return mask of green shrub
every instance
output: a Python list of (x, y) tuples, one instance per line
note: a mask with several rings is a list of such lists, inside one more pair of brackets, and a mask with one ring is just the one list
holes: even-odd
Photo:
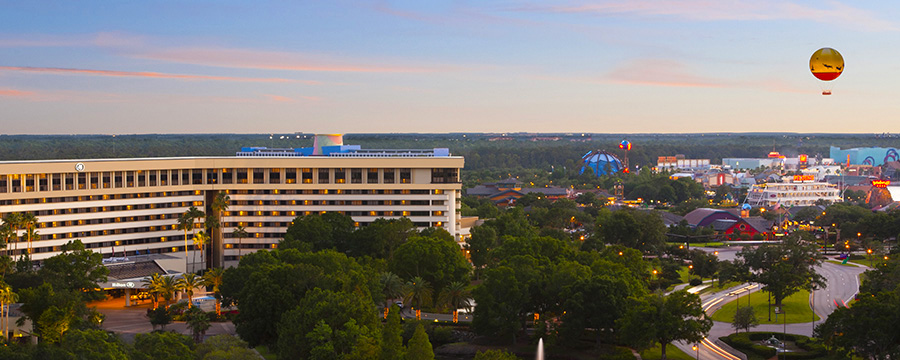
[(689, 283), (690, 286), (698, 286), (702, 284), (702, 280), (699, 278), (692, 278)]

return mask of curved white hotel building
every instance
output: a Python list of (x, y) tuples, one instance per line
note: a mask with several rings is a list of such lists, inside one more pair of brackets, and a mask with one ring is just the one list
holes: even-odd
[(752, 206), (770, 207), (781, 206), (809, 206), (814, 205), (820, 200), (829, 203), (833, 203), (842, 201), (839, 190), (836, 185), (820, 182), (809, 182), (797, 181), (786, 183), (767, 183), (754, 185), (749, 189), (746, 200), (746, 203)]
[[(177, 229), (178, 217), (192, 205), (210, 214), (210, 204), (217, 193), (224, 190), (230, 197), (228, 209), (222, 215), (224, 240), (214, 233), (209, 253), (209, 266), (233, 265), (239, 255), (262, 249), (275, 248), (293, 219), (300, 215), (337, 211), (350, 216), (362, 227), (378, 218), (408, 218), (418, 227), (441, 227), (458, 238), (460, 233), (459, 199), (461, 186), (458, 176), (465, 159), (451, 155), (447, 149), (411, 150), (362, 150), (357, 145), (296, 149), (245, 148), (234, 157), (204, 157), (11, 161), (0, 162), (0, 217), (12, 213), (33, 213), (37, 220), (32, 256), (36, 261), (58, 254), (62, 245), (79, 238), (90, 249), (110, 257), (150, 254), (181, 253), (185, 251), (184, 231)], [(20, 230), (20, 242), (9, 245), (7, 251), (15, 257), (25, 253), (24, 231)], [(233, 228), (244, 226), (249, 237), (240, 239), (231, 237)], [(187, 249), (194, 251), (189, 232)]]

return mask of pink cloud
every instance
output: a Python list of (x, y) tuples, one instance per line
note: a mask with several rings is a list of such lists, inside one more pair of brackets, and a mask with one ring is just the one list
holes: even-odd
[(0, 96), (11, 97), (28, 97), (33, 96), (36, 94), (34, 92), (30, 91), (26, 91), (11, 89), (0, 89)]
[(609, 0), (576, 5), (546, 6), (539, 5), (518, 7), (512, 10), (525, 11), (563, 13), (583, 13), (600, 15), (667, 16), (689, 20), (708, 21), (732, 20), (736, 21), (751, 20), (804, 20), (834, 24), (866, 31), (895, 31), (899, 29), (895, 23), (878, 18), (877, 14), (840, 3), (836, 1), (826, 2), (823, 7), (818, 8), (786, 1), (770, 0), (743, 1), (699, 0)]
[(213, 81), (254, 82), (280, 83), (295, 82), (299, 82), (309, 84), (317, 84), (320, 82), (312, 81), (300, 81), (291, 79), (277, 78), (253, 78), (222, 76), (197, 75), (183, 74), (176, 74), (153, 72), (140, 72), (105, 70), (84, 69), (62, 68), (40, 67), (28, 67), (0, 66), (0, 71), (11, 71), (35, 73), (61, 74), (85, 75), (119, 77), (160, 78), (165, 79)]
[(320, 101), (321, 99), (320, 97), (310, 96), (298, 96), (295, 98), (278, 95), (270, 94), (265, 94), (264, 96), (273, 101), (277, 102), (281, 102), (290, 103), (297, 102), (298, 100), (315, 101)]
[(648, 59), (632, 61), (620, 67), (613, 70), (605, 75), (604, 79), (611, 82), (627, 84), (660, 86), (681, 87), (723, 87), (729, 85), (724, 82), (714, 79), (695, 75), (686, 70), (684, 65), (675, 61), (670, 60)]
[(244, 49), (216, 48), (169, 48), (171, 49), (152, 50), (133, 54), (134, 57), (160, 61), (218, 67), (320, 72), (359, 72), (382, 73), (412, 73), (433, 72), (441, 69), (436, 68), (409, 66), (398, 66), (351, 63), (304, 54)]

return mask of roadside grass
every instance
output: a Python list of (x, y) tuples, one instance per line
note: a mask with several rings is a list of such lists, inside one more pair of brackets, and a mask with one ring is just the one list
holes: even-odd
[[(670, 343), (666, 348), (667, 359), (684, 360), (690, 360), (694, 359), (694, 357), (685, 353), (685, 352)], [(645, 360), (657, 360), (661, 358), (661, 348), (658, 344), (653, 347), (640, 352), (641, 358)]]
[[(834, 260), (827, 260), (826, 262), (838, 265), (844, 266), (857, 267), (856, 265), (852, 265), (848, 263), (849, 264), (844, 264), (840, 261)], [(848, 262), (852, 262), (854, 261), (850, 261)]]
[(269, 350), (267, 346), (261, 345), (254, 348), (264, 359), (269, 360), (277, 360), (277, 355)]
[(873, 268), (877, 266), (885, 263), (882, 256), (873, 255), (870, 260), (868, 256), (863, 259), (853, 259), (849, 260), (849, 262), (868, 267)]
[[(801, 291), (783, 300), (783, 306), (787, 316), (786, 323), (803, 323), (821, 320), (818, 316), (814, 314), (809, 305), (809, 297), (810, 295), (808, 291)], [(754, 309), (757, 318), (760, 324), (780, 324), (785, 323), (784, 314), (778, 314), (776, 323), (776, 316), (772, 307), (772, 317), (769, 321), (768, 294), (762, 291), (757, 291), (749, 295), (749, 302)], [(738, 305), (736, 301), (740, 301), (740, 306), (747, 306), (748, 302), (748, 296), (745, 294), (738, 299), (730, 301), (718, 309), (711, 317), (715, 321), (725, 322), (729, 324), (733, 322), (733, 317)]]

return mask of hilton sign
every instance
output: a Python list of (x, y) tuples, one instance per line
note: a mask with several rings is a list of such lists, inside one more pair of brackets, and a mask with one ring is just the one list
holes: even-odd
[(112, 288), (134, 288), (135, 286), (134, 282), (114, 282), (110, 284)]

